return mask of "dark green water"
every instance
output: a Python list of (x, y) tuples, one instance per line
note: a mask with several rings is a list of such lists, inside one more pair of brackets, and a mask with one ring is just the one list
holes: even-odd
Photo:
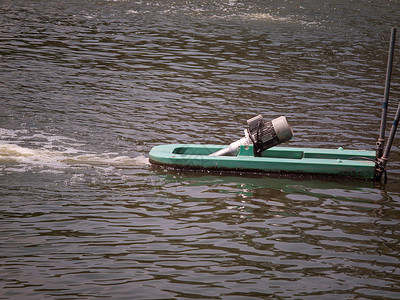
[[(241, 137), (247, 119), (261, 113), (269, 120), (285, 114), (294, 129), (295, 136), (286, 146), (374, 150), (378, 134), (391, 26), (399, 26), (400, 5), (399, 1), (204, 1), (105, 1), (0, 1), (0, 299), (287, 299), (398, 299), (400, 291), (400, 160), (399, 137), (394, 142), (390, 159), (387, 185), (348, 180), (344, 181), (278, 178), (239, 174), (218, 174), (163, 170), (149, 165), (148, 153), (153, 146), (166, 143), (228, 143)], [(390, 122), (400, 97), (400, 61), (396, 50), (389, 115)]]

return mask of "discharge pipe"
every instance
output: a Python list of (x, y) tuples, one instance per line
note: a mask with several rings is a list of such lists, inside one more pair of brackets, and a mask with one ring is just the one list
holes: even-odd
[(293, 137), (293, 131), (291, 127), (288, 123), (286, 117), (282, 116), (270, 121), (266, 121), (261, 114), (246, 121), (249, 127), (250, 128), (244, 130), (245, 137), (232, 143), (227, 147), (211, 154), (211, 156), (219, 156), (232, 155), (236, 154), (240, 146), (248, 146), (253, 143), (253, 148), (254, 156), (260, 156), (263, 151), (274, 146), (287, 141)]

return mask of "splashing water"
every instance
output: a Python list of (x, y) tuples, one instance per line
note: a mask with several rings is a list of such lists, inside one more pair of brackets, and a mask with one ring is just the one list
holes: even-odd
[[(36, 168), (54, 170), (60, 170), (68, 168), (73, 168), (89, 166), (100, 166), (125, 167), (144, 166), (149, 164), (149, 159), (143, 155), (139, 155), (135, 157), (124, 156), (117, 153), (89, 153), (72, 147), (58, 148), (61, 150), (51, 150), (49, 144), (43, 143), (40, 148), (36, 149), (32, 147), (27, 147), (21, 146), (15, 143), (0, 141), (0, 163), (6, 168), (11, 168), (15, 171), (17, 169), (24, 171)], [(51, 137), (46, 140), (51, 142), (61, 139), (57, 138)]]

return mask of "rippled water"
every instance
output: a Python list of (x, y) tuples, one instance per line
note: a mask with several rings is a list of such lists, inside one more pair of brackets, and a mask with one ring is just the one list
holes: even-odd
[[(373, 150), (378, 134), (390, 30), (400, 19), (400, 5), (395, 1), (255, 1), (247, 0), (205, 1), (105, 1), (27, 1), (17, 0), (0, 2), (0, 299), (179, 299), (196, 298), (219, 299), (359, 299), (397, 299), (400, 292), (400, 160), (399, 137), (395, 140), (390, 158), (387, 184), (302, 178), (271, 178), (247, 174), (228, 174), (166, 170), (149, 165), (148, 152), (153, 146), (165, 143), (228, 143), (240, 137), (246, 120), (259, 113), (271, 119), (281, 115), (287, 116), (296, 134), (288, 146), (360, 149)], [(398, 49), (393, 74), (389, 122), (400, 98)]]

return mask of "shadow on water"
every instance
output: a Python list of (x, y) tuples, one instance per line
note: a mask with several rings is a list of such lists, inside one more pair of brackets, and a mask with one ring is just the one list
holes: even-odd
[(176, 182), (189, 183), (195, 185), (215, 185), (236, 184), (238, 188), (247, 191), (247, 194), (252, 196), (257, 194), (257, 191), (265, 189), (268, 190), (278, 190), (285, 194), (289, 193), (295, 187), (303, 187), (304, 192), (317, 189), (326, 190), (361, 190), (366, 189), (373, 190), (377, 192), (381, 191), (383, 196), (385, 192), (385, 184), (383, 183), (344, 177), (318, 175), (298, 174), (274, 174), (243, 172), (237, 171), (195, 170), (176, 168), (151, 164), (151, 170), (159, 179), (165, 180), (166, 183), (171, 182)]
[[(173, 203), (177, 199), (181, 201), (197, 199), (204, 201), (212, 200), (213, 204), (234, 199), (237, 203), (237, 207), (249, 207), (246, 212), (268, 212), (271, 206), (296, 208), (303, 210), (309, 207), (318, 207), (322, 204), (328, 202), (340, 203), (348, 207), (376, 206), (375, 209), (379, 210), (381, 206), (389, 205), (397, 200), (398, 195), (394, 194), (395, 199), (388, 193), (385, 184), (355, 179), (313, 176), (290, 175), (282, 176), (276, 175), (272, 177), (264, 174), (257, 174), (234, 172), (216, 172), (175, 169), (152, 165), (151, 170), (153, 174), (149, 176), (149, 182), (153, 189), (157, 190), (158, 198), (152, 201)], [(254, 204), (257, 208), (251, 208)]]

